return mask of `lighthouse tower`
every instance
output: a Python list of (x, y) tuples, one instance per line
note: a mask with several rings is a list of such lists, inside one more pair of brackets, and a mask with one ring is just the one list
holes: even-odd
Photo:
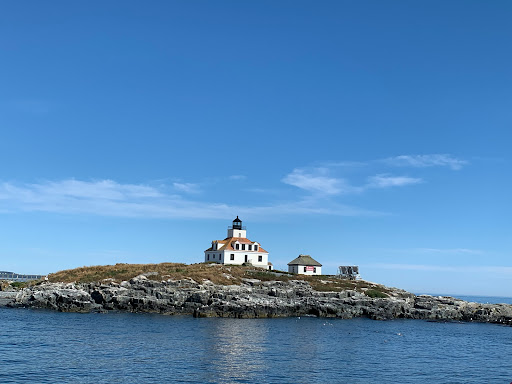
[(242, 227), (242, 222), (239, 218), (238, 215), (234, 221), (233, 219), (233, 223), (231, 227), (228, 227), (228, 231), (227, 236), (228, 238), (237, 237), (242, 238), (246, 238), (246, 229), (243, 225)]

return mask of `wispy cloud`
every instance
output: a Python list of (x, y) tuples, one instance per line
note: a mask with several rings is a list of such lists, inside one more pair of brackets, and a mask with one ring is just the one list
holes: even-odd
[(310, 170), (300, 169), (295, 169), (281, 180), (285, 183), (314, 193), (325, 195), (335, 195), (350, 192), (355, 192), (356, 188), (347, 183), (344, 179), (329, 176), (328, 168), (314, 168)]
[[(458, 170), (468, 163), (449, 154), (429, 154), (425, 155), (403, 155), (382, 159), (363, 161), (337, 161), (323, 162), (322, 166), (312, 167), (296, 168), (281, 180), (285, 183), (319, 195), (338, 195), (350, 193), (361, 193), (368, 189), (398, 187), (402, 187), (426, 182), (422, 177), (401, 175), (395, 175), (389, 172), (395, 168), (400, 167), (422, 168), (433, 167), (446, 167), (454, 170)], [(347, 179), (348, 175), (354, 178), (363, 173), (375, 172), (376, 168), (385, 172), (366, 177), (366, 184), (361, 181), (357, 183)]]
[(357, 168), (366, 166), (370, 163), (367, 162), (359, 161), (333, 161), (329, 162), (321, 163), (326, 167), (331, 167), (350, 168)]
[[(253, 185), (251, 191), (259, 193), (258, 204), (252, 204), (248, 201), (242, 205), (232, 205), (225, 201), (205, 201), (208, 197), (206, 193), (201, 193), (201, 184), (190, 183), (178, 181), (170, 182), (160, 181), (158, 186), (135, 184), (122, 184), (112, 180), (87, 181), (71, 179), (25, 184), (0, 182), (0, 213), (27, 211), (54, 212), (126, 217), (199, 218), (229, 218), (235, 214), (243, 214), (247, 217), (308, 214), (321, 215), (356, 216), (385, 214), (343, 204), (341, 199), (347, 194), (359, 194), (371, 189), (397, 188), (423, 183), (424, 178), (386, 173), (368, 174), (373, 167), (365, 167), (363, 163), (340, 162), (331, 166), (296, 168), (281, 179), (282, 183), (296, 187), (305, 192), (302, 197), (290, 197), (289, 188), (270, 186)], [(399, 156), (381, 161), (368, 162), (367, 164), (386, 166), (388, 172), (391, 165), (425, 167), (437, 165), (457, 169), (466, 163), (449, 155), (416, 155), (414, 156)], [(247, 177), (243, 175), (233, 175), (207, 182), (218, 183), (224, 180), (243, 180)], [(350, 172), (350, 180), (346, 176)]]
[(191, 183), (182, 183), (174, 182), (173, 185), (174, 189), (180, 192), (189, 193), (199, 193), (200, 191), (199, 185)]
[(330, 161), (321, 163), (321, 166), (329, 168), (361, 169), (365, 167), (374, 166), (378, 164), (385, 165), (389, 167), (409, 167), (416, 168), (439, 167), (447, 167), (453, 170), (459, 170), (470, 163), (466, 160), (460, 159), (450, 154), (431, 154), (417, 155), (413, 154), (411, 155), (402, 155), (385, 158), (362, 161)]
[(405, 167), (405, 166), (422, 168), (438, 166), (451, 168), (453, 170), (460, 170), (463, 166), (468, 164), (467, 161), (456, 158), (449, 154), (429, 154), (425, 155), (403, 155), (387, 158), (380, 161), (392, 166)]
[(379, 174), (381, 175), (376, 175), (368, 178), (368, 182), (367, 187), (370, 188), (378, 188), (399, 187), (421, 183), (424, 181), (420, 178), (415, 178), (403, 176), (393, 176), (385, 174)]
[(367, 178), (367, 183), (358, 186), (350, 184), (347, 180), (343, 178), (330, 176), (328, 168), (315, 168), (311, 170), (296, 169), (281, 180), (285, 183), (319, 195), (336, 195), (352, 193), (359, 193), (371, 188), (380, 188), (401, 187), (421, 183), (424, 181), (420, 178), (416, 178), (404, 176), (395, 176), (387, 174), (381, 174), (373, 176)]
[(376, 215), (380, 213), (340, 204), (322, 205), (313, 199), (255, 205), (236, 206), (221, 202), (208, 202), (189, 199), (179, 195), (166, 193), (164, 188), (158, 188), (145, 185), (121, 184), (111, 180), (86, 181), (72, 180), (51, 181), (34, 184), (24, 184), (4, 183), (0, 184), (0, 212), (4, 213), (21, 212), (46, 212), (70, 214), (81, 214), (122, 217), (163, 218), (230, 218), (236, 214), (254, 218), (271, 216), (304, 214), (348, 216)]
[(110, 200), (123, 200), (129, 198), (138, 198), (159, 197), (163, 195), (154, 188), (149, 186), (130, 184), (120, 184), (110, 180), (102, 180), (89, 182), (71, 179), (55, 182), (50, 182), (39, 184), (31, 184), (32, 189), (39, 195), (49, 195), (58, 193), (64, 196), (76, 198), (94, 198)]
[(0, 206), (4, 212), (23, 211), (35, 211), (74, 214), (80, 213), (107, 216), (132, 217), (177, 217), (214, 216), (214, 208), (225, 209), (223, 205), (205, 207), (200, 204), (191, 207), (189, 202), (176, 195), (166, 194), (154, 187), (144, 185), (126, 184), (121, 184), (111, 180), (83, 181), (73, 179), (69, 180), (43, 182), (38, 184), (28, 184), (16, 185), (12, 183), (0, 183)]

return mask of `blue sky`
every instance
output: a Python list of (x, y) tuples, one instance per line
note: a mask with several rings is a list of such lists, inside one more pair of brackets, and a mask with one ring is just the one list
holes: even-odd
[(300, 253), (308, 253), (323, 264), (325, 273), (335, 273), (338, 265), (357, 264), (365, 279), (419, 292), (512, 296), (511, 183), (512, 53), (510, 49), (512, 5), (509, 1), (321, 1), (200, 1), (106, 2), (30, 1), (2, 3), (0, 26), (0, 269), (24, 273), (45, 273), (86, 265), (158, 262), (200, 262), (211, 240), (225, 238), (227, 227), (238, 214), (247, 226), (249, 239), (260, 242), (277, 268), (282, 268)]

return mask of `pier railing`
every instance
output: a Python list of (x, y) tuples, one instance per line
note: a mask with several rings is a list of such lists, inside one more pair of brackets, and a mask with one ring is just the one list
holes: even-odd
[(0, 280), (15, 281), (24, 281), (37, 280), (41, 279), (45, 277), (45, 275), (26, 275), (14, 273), (0, 273)]

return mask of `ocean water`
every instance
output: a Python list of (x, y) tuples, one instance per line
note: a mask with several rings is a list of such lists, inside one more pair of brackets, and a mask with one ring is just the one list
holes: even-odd
[(278, 319), (197, 319), (187, 316), (112, 313), (106, 314), (79, 314), (34, 310), (0, 308), (0, 383), (508, 383), (512, 382), (512, 328), (498, 325), (470, 323), (437, 323), (415, 320), (373, 321), (366, 319), (337, 320), (305, 317)]

